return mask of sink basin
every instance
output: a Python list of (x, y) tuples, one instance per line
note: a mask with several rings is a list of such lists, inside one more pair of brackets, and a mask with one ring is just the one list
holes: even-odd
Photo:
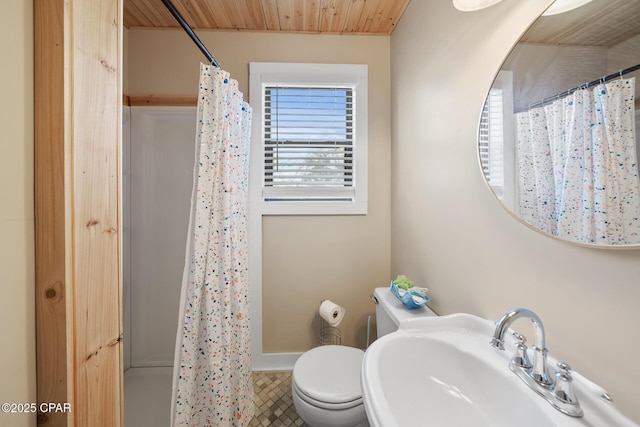
[[(619, 412), (611, 402), (602, 397), (606, 391), (573, 371), (573, 386), (584, 412), (581, 418), (570, 417), (558, 411), (522, 382), (509, 368), (509, 362), (515, 347), (514, 339), (510, 334), (505, 342), (506, 351), (500, 351), (488, 345), (495, 327), (492, 321), (466, 314), (456, 314), (447, 316), (421, 318), (405, 320), (397, 331), (375, 341), (366, 351), (361, 375), (364, 403), (371, 427), (422, 427), (427, 426), (450, 427), (459, 426), (488, 427), (516, 426), (525, 427), (556, 426), (609, 427), (640, 427)], [(550, 366), (555, 366), (555, 360), (549, 357)]]

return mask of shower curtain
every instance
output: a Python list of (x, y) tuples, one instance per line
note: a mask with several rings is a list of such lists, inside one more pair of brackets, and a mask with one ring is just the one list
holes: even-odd
[(249, 153), (251, 110), (238, 89), (237, 81), (230, 79), (228, 73), (216, 67), (201, 64), (197, 114), (196, 153), (190, 220), (180, 306), (180, 312), (175, 354), (172, 403), (172, 426), (206, 427), (215, 426), (247, 426), (253, 415), (253, 395), (251, 371), (248, 287), (248, 267), (247, 212)]
[(619, 245), (640, 243), (640, 183), (638, 175), (634, 111), (635, 78), (619, 79), (588, 89), (577, 90), (572, 94), (551, 104), (516, 114), (516, 120), (520, 197), (520, 217), (531, 225), (551, 234), (582, 243)]

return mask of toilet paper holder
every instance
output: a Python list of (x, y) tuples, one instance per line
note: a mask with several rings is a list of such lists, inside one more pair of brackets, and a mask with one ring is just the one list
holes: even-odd
[(320, 330), (320, 345), (341, 345), (342, 335), (340, 329), (334, 326), (329, 325), (324, 319), (320, 318), (321, 323)]

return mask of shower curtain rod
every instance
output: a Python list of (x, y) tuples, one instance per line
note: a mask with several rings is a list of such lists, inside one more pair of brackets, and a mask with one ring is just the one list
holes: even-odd
[(221, 68), (220, 64), (219, 64), (193, 31), (193, 30), (184, 19), (181, 14), (177, 11), (171, 1), (172, 0), (161, 0), (165, 6), (197, 46), (213, 66)]
[(544, 99), (538, 102), (531, 104), (524, 108), (520, 109), (517, 113), (527, 111), (533, 108), (537, 107), (542, 106), (548, 103), (569, 95), (580, 89), (586, 89), (605, 82), (612, 80), (616, 78), (635, 71), (640, 70), (640, 64), (638, 64), (633, 66), (600, 78), (598, 79), (571, 89), (559, 93), (553, 96)]

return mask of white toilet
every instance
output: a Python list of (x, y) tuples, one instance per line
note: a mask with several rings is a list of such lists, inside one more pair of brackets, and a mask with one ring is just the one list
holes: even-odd
[[(352, 347), (333, 345), (326, 345), (314, 348), (304, 353), (295, 363), (292, 375), (292, 392), (293, 402), (298, 414), (309, 427), (369, 427), (362, 397), (360, 382), (360, 375), (364, 351)], [(377, 332), (378, 338), (396, 330), (400, 322), (407, 318), (432, 316), (436, 314), (425, 306), (414, 310), (409, 310), (386, 288), (375, 288), (374, 299), (376, 303), (376, 314)]]

